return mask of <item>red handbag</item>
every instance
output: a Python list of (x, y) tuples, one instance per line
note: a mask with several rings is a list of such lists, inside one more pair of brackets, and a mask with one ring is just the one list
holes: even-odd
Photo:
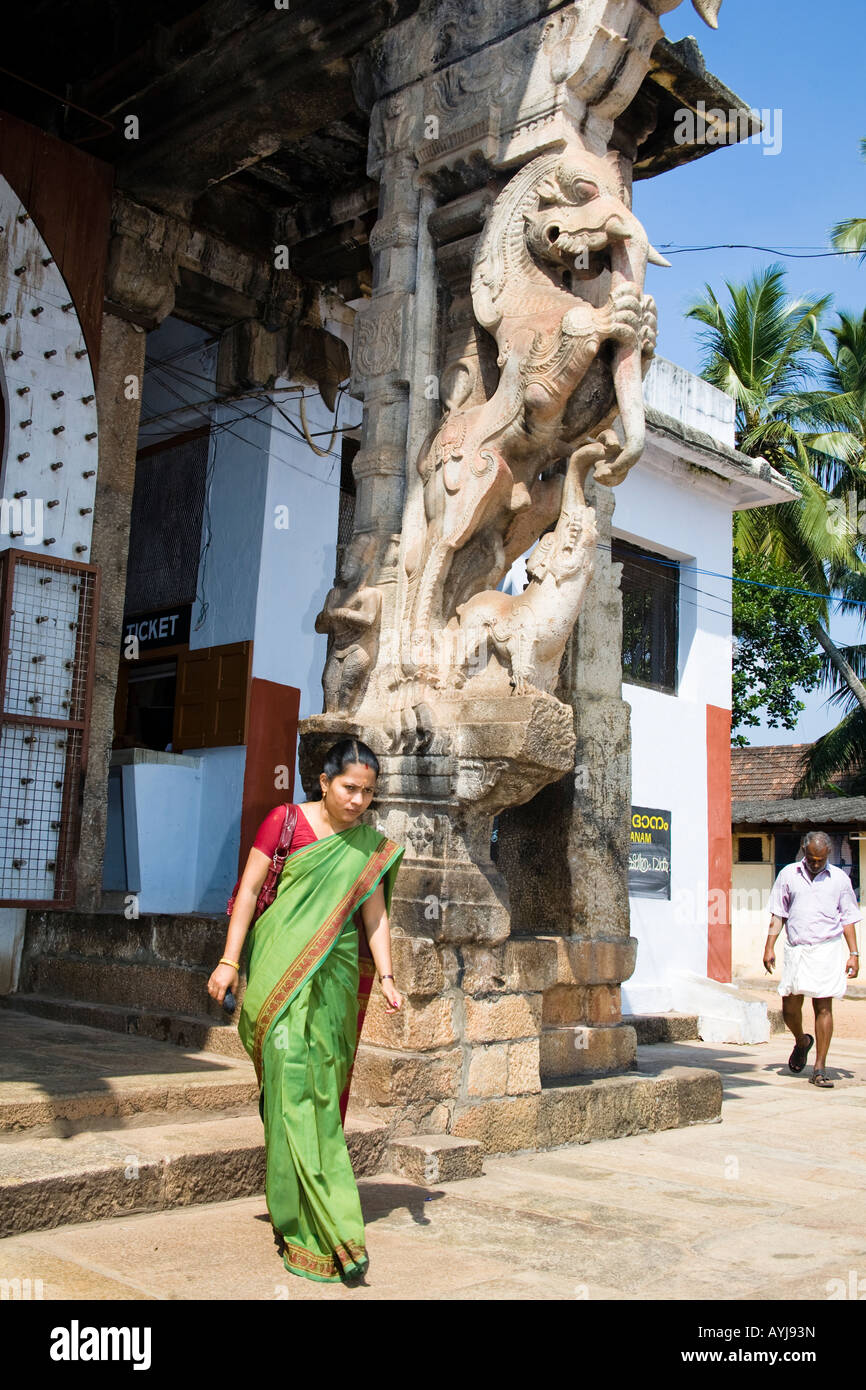
[[(263, 885), (259, 893), (254, 910), (251, 924), (256, 921), (275, 898), (279, 879), (293, 838), (298, 816), (298, 807), (288, 802), (285, 809), (285, 816), (281, 834)], [(231, 917), (240, 882), (239, 878), (227, 903), (226, 914)]]

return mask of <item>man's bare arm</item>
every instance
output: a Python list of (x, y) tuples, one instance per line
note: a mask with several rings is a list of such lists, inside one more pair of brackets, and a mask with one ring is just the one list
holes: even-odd
[(764, 967), (767, 972), (772, 974), (775, 964), (775, 942), (784, 927), (785, 919), (772, 914), (763, 956)]

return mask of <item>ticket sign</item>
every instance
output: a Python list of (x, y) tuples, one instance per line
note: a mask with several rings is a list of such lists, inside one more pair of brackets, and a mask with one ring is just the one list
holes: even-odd
[(161, 610), (124, 619), (123, 631), (124, 643), (132, 636), (136, 637), (140, 653), (164, 647), (188, 643), (190, 634), (191, 605), (187, 604), (178, 608), (167, 610)]
[(671, 900), (670, 811), (633, 806), (631, 812), (630, 846), (628, 868), (628, 896)]

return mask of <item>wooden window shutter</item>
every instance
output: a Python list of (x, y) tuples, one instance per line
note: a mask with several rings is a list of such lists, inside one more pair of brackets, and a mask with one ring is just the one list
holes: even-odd
[(252, 641), (183, 652), (179, 655), (173, 731), (173, 747), (176, 752), (200, 748), (241, 745), (246, 744), (252, 650)]

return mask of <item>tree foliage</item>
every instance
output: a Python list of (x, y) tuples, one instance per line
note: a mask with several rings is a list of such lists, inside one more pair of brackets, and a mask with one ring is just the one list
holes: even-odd
[(765, 557), (734, 557), (733, 628), (735, 643), (732, 684), (732, 743), (736, 746), (748, 745), (748, 737), (736, 730), (760, 724), (763, 711), (770, 727), (794, 728), (805, 703), (797, 697), (797, 690), (810, 691), (820, 682), (822, 665), (810, 629), (819, 618), (821, 600), (785, 590), (803, 587), (795, 571), (777, 566)]

